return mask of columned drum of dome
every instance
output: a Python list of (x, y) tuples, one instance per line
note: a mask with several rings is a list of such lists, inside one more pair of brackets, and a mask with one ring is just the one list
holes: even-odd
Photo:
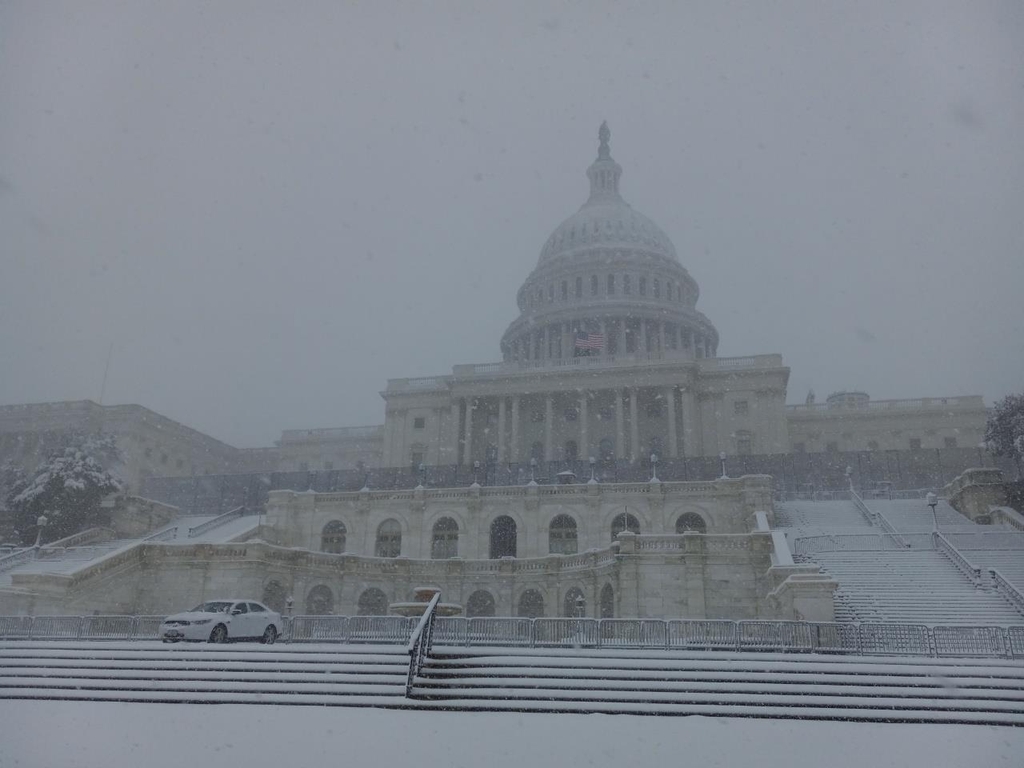
[(591, 192), (583, 207), (557, 227), (541, 250), (538, 263), (517, 294), (520, 316), (507, 328), (500, 345), (505, 362), (558, 361), (585, 355), (700, 358), (717, 356), (718, 334), (711, 322), (696, 309), (699, 286), (680, 263), (670, 238), (652, 221), (629, 206), (618, 192), (622, 169), (610, 156), (608, 124), (601, 124), (598, 157), (587, 171)]

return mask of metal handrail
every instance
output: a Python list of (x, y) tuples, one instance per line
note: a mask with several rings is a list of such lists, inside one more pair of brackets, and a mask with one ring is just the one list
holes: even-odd
[(936, 550), (943, 553), (952, 560), (957, 567), (976, 584), (981, 581), (981, 569), (970, 562), (938, 531), (933, 531), (932, 537)]
[(245, 515), (246, 509), (244, 505), (222, 514), (197, 526), (188, 528), (188, 538), (195, 538), (210, 530), (237, 518)]
[(1004, 597), (1020, 612), (1024, 615), (1024, 594), (1015, 585), (1010, 582), (996, 569), (990, 569), (992, 580), (997, 591)]
[(412, 633), (407, 649), (410, 658), (410, 662), (406, 685), (406, 697), (411, 698), (415, 678), (420, 672), (431, 647), (432, 640), (435, 611), (440, 599), (440, 592), (436, 592), (429, 602), (423, 614)]

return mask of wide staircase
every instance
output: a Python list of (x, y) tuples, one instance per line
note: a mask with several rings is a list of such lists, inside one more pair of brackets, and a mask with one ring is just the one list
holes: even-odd
[[(865, 499), (866, 506), (872, 511), (881, 513), (896, 530), (902, 532), (931, 531), (934, 524), (932, 512), (925, 499), (907, 499), (893, 500)], [(956, 529), (977, 530), (977, 526), (969, 519), (958, 512), (944, 500), (938, 499), (935, 509), (935, 518), (941, 530)]]
[(644, 714), (1024, 725), (1024, 664), (1017, 660), (911, 658), (765, 653), (678, 652), (659, 650), (492, 648), (434, 646), (407, 697), (406, 686), (410, 657), (404, 644), (165, 646), (151, 642), (0, 641), (0, 699), (46, 699), (137, 702), (360, 706), (438, 710)]
[(975, 586), (943, 553), (933, 550), (900, 549), (885, 551), (822, 551), (796, 559), (816, 562), (839, 583), (835, 608), (837, 621), (881, 622), (997, 625), (1018, 624), (1024, 621), (1024, 616), (985, 580)]
[(872, 525), (850, 500), (809, 501), (805, 500), (786, 500), (775, 503), (775, 527), (782, 529), (798, 529), (806, 531), (854, 532), (858, 530), (871, 529)]

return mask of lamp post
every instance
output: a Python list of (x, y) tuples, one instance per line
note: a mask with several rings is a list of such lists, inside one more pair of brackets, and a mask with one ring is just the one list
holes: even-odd
[(536, 482), (536, 476), (535, 478), (537, 464), (537, 460), (535, 457), (531, 457), (530, 461), (531, 475), (531, 482)]
[(585, 599), (581, 596), (577, 596), (576, 601), (575, 599), (576, 616), (581, 619), (585, 617)]
[(43, 514), (37, 517), (37, 535), (35, 543), (36, 548), (40, 547), (43, 535), (43, 531), (49, 521), (45, 514)]
[(658, 461), (658, 457), (656, 453), (652, 453), (650, 457), (652, 472), (651, 482), (659, 482), (656, 473), (656, 468)]
[(724, 451), (719, 453), (719, 457), (721, 464), (721, 468), (722, 474), (720, 479), (727, 479), (726, 464), (726, 454)]
[(852, 494), (854, 492), (853, 481), (853, 467), (848, 465), (846, 468), (845, 473), (847, 480), (849, 489)]
[(285, 599), (286, 610), (289, 617), (291, 616), (294, 602), (294, 598), (289, 594)]
[(926, 503), (931, 509), (933, 520), (933, 532), (938, 532), (936, 509), (938, 501), (937, 497), (934, 493), (930, 492), (926, 496)]
[(478, 460), (473, 462), (474, 472), (474, 484), (478, 484), (478, 474), (480, 467), (480, 463)]
[(595, 473), (596, 461), (595, 457), (591, 456), (589, 457), (590, 475), (590, 482), (596, 482), (595, 477)]
[(426, 471), (425, 464), (421, 462), (418, 467), (419, 474), (420, 478), (419, 483), (421, 487), (425, 486), (425, 475)]

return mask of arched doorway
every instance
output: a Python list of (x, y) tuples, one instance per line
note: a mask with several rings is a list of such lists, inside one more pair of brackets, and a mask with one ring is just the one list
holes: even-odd
[(675, 526), (677, 535), (688, 532), (706, 533), (706, 524), (702, 517), (695, 513), (684, 513), (678, 517)]
[(640, 525), (638, 519), (633, 514), (626, 512), (622, 512), (613, 519), (611, 527), (611, 538), (614, 542), (624, 530), (640, 535)]
[(479, 590), (472, 593), (468, 599), (466, 605), (466, 616), (471, 618), (474, 617), (491, 617), (495, 615), (495, 601), (491, 593), (485, 590)]
[(387, 597), (383, 591), (377, 588), (369, 588), (362, 593), (358, 600), (358, 615), (370, 616), (375, 615), (386, 615), (388, 608), (388, 601)]
[(287, 592), (282, 584), (276, 580), (271, 580), (265, 585), (262, 596), (262, 602), (273, 610), (279, 613), (284, 613), (286, 609), (286, 602)]
[(534, 589), (528, 589), (522, 593), (519, 599), (517, 614), (520, 617), (532, 618), (543, 617), (544, 613), (544, 599), (541, 593)]
[(600, 618), (614, 618), (614, 592), (610, 582), (602, 588), (599, 601), (599, 612)]
[(305, 613), (308, 615), (328, 615), (333, 614), (334, 608), (334, 598), (333, 593), (330, 588), (325, 585), (317, 585), (312, 588), (307, 595), (305, 605)]
[(347, 531), (343, 522), (336, 520), (332, 520), (326, 524), (322, 530), (321, 537), (321, 551), (328, 553), (344, 553), (346, 546), (346, 539)]
[(431, 559), (447, 559), (458, 556), (458, 543), (459, 531), (457, 522), (449, 517), (442, 517), (434, 524), (432, 532)]
[(571, 587), (565, 594), (563, 600), (563, 616), (568, 617), (581, 618), (586, 616), (586, 602), (582, 590), (577, 587)]
[(503, 557), (516, 557), (517, 549), (517, 527), (514, 519), (506, 515), (498, 516), (490, 525), (490, 538), (489, 557), (494, 560)]
[(577, 525), (575, 519), (569, 515), (561, 514), (553, 518), (549, 526), (549, 554), (574, 554), (578, 551), (577, 546)]
[(401, 552), (402, 532), (401, 525), (396, 519), (388, 519), (380, 524), (377, 531), (375, 551), (375, 556), (383, 558), (394, 558), (400, 556)]

